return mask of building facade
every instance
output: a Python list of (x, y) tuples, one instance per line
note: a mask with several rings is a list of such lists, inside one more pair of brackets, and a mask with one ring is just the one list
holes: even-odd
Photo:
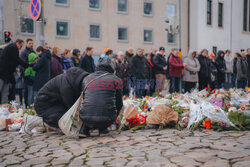
[[(45, 35), (45, 41), (52, 46), (58, 46), (62, 49), (72, 49), (77, 48), (82, 50), (88, 46), (92, 46), (96, 55), (102, 54), (105, 47), (111, 48), (116, 52), (120, 50), (124, 51), (129, 48), (143, 48), (147, 53), (153, 49), (162, 46), (166, 47), (168, 54), (172, 48), (178, 46), (178, 35), (171, 35), (164, 29), (167, 27), (166, 18), (177, 15), (177, 0), (44, 0), (44, 15), (46, 22), (44, 29)], [(31, 19), (29, 11), (30, 0), (4, 0), (4, 29), (13, 33), (13, 39), (19, 38), (24, 39), (31, 38), (36, 41), (37, 30), (36, 23)], [(182, 38), (181, 43), (183, 53), (187, 53), (187, 31), (187, 1), (181, 3), (182, 19), (181, 23), (182, 27), (181, 34)]]
[(189, 25), (189, 34), (190, 38), (189, 43), (189, 48), (191, 48), (200, 51), (205, 48), (212, 52), (216, 52), (219, 50), (223, 50), (230, 49), (233, 53), (250, 48), (250, 0), (190, 0)]

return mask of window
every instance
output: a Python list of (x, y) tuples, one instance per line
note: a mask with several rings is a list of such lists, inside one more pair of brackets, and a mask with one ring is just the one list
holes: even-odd
[(100, 0), (89, 0), (89, 8), (94, 9), (100, 9)]
[(153, 11), (151, 10), (153, 10), (153, 6), (152, 2), (144, 2), (144, 15), (148, 16), (152, 16), (153, 15)]
[(68, 0), (55, 0), (56, 4), (63, 5), (68, 5)]
[(127, 2), (128, 4), (127, 0), (117, 0), (117, 8), (118, 12), (125, 13), (127, 13), (128, 9), (127, 6)]
[(152, 38), (153, 34), (152, 30), (144, 30), (144, 42), (148, 43), (152, 43)]
[(100, 39), (100, 25), (90, 25), (90, 39)]
[(243, 15), (243, 30), (246, 31), (247, 31), (247, 24), (248, 26), (247, 22), (248, 18), (247, 19), (248, 13), (248, 0), (244, 0)]
[(217, 54), (217, 46), (213, 46), (213, 52), (216, 56)]
[[(171, 17), (176, 16), (176, 5), (172, 4), (168, 4), (167, 7), (167, 18), (169, 21)], [(172, 34), (168, 32), (167, 37), (167, 43), (176, 43), (176, 35), (174, 34)]]
[(69, 27), (68, 22), (62, 21), (57, 21), (56, 24), (56, 36), (63, 37), (68, 37), (69, 35)]
[(207, 0), (207, 23), (208, 25), (212, 25), (212, 0)]
[(218, 27), (223, 27), (223, 3), (218, 3)]
[(121, 41), (127, 41), (128, 39), (128, 33), (127, 28), (123, 28), (119, 27), (118, 30), (118, 40)]
[(21, 24), (20, 28), (21, 26), (21, 33), (28, 34), (34, 34), (34, 23), (33, 19), (29, 18), (21, 18), (20, 22)]

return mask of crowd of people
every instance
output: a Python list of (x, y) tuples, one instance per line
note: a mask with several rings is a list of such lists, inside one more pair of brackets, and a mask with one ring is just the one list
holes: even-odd
[[(115, 55), (111, 49), (106, 48), (101, 58), (107, 56), (112, 59), (112, 63), (115, 69), (115, 73), (123, 82), (123, 95), (128, 96), (132, 89), (137, 97), (152, 96), (154, 93), (161, 94), (163, 90), (168, 91), (171, 93), (178, 92), (189, 92), (197, 87), (201, 90), (208, 88), (214, 89), (225, 88), (243, 88), (250, 85), (250, 48), (246, 52), (231, 54), (231, 50), (221, 51), (217, 53), (210, 53), (205, 49), (199, 53), (194, 50), (190, 50), (187, 56), (183, 56), (177, 48), (173, 48), (168, 56), (165, 55), (165, 48), (161, 46), (158, 50), (154, 48), (151, 53), (144, 53), (144, 49), (138, 48), (134, 54), (133, 49), (128, 49), (126, 52), (120, 51)], [(45, 47), (40, 46), (33, 50), (33, 39), (26, 39), (26, 47), (18, 54), (25, 42), (19, 39), (16, 42), (9, 44), (1, 51), (0, 64), (0, 76), (1, 104), (15, 99), (15, 94), (19, 95), (21, 105), (24, 97), (25, 106), (32, 105), (37, 92), (51, 79), (59, 75), (64, 73), (72, 67), (79, 67), (90, 74), (95, 72), (97, 64), (94, 63), (92, 47), (87, 47), (83, 53), (78, 49), (71, 50), (66, 48), (63, 52), (59, 47), (50, 48), (48, 44), (45, 44)]]

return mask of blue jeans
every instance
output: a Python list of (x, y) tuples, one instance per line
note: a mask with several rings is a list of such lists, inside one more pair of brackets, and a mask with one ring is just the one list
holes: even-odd
[(35, 92), (33, 90), (33, 85), (27, 85), (28, 94), (27, 98), (28, 100), (28, 104), (26, 105), (31, 106), (29, 105), (33, 104), (35, 95)]
[(232, 88), (233, 86), (232, 82), (233, 80), (233, 74), (231, 73), (226, 73), (225, 76), (225, 88), (228, 89)]
[(236, 88), (236, 80), (237, 74), (235, 73), (233, 73), (232, 80), (232, 88)]
[(240, 88), (245, 89), (245, 88), (247, 85), (247, 80), (245, 80), (241, 81), (237, 80), (237, 88), (240, 89)]
[(172, 76), (170, 78), (170, 88), (169, 92), (172, 93), (176, 92), (179, 93), (180, 87), (180, 77), (176, 77)]

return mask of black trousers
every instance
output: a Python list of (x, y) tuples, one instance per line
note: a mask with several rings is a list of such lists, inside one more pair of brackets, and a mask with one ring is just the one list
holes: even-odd
[(204, 90), (202, 89), (208, 88), (209, 83), (210, 79), (209, 77), (199, 77), (199, 91)]
[(196, 82), (185, 82), (184, 87), (185, 93), (188, 92), (190, 93), (193, 88), (195, 88)]

